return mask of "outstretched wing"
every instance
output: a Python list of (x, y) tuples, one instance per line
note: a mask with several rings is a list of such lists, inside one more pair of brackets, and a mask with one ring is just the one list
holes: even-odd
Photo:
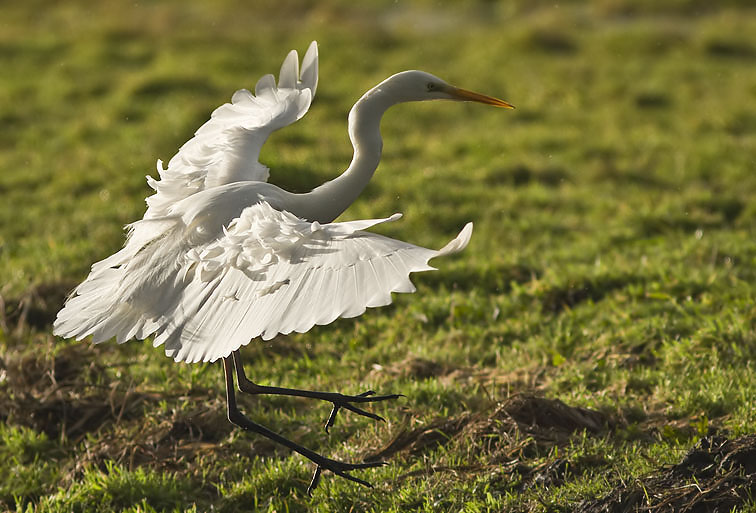
[(80, 339), (91, 335), (95, 344), (115, 337), (118, 342), (154, 336), (154, 346), (165, 345), (166, 354), (180, 362), (214, 361), (229, 354), (258, 336), (267, 340), (279, 333), (305, 332), (315, 325), (327, 324), (340, 317), (352, 317), (362, 314), (366, 308), (391, 304), (391, 292), (415, 292), (408, 274), (435, 269), (427, 264), (430, 259), (460, 251), (466, 247), (473, 230), (469, 222), (456, 238), (440, 250), (428, 249), (366, 231), (370, 226), (399, 219), (399, 213), (389, 218), (323, 224), (306, 221), (263, 202), (247, 208), (223, 230), (223, 235), (206, 243), (194, 244), (187, 237), (186, 227), (177, 219), (143, 220), (138, 223), (161, 223), (151, 228), (161, 234), (124, 261), (116, 255), (94, 265), (89, 277), (74, 292), (56, 318), (54, 330), (55, 335)]
[(257, 82), (254, 95), (246, 89), (238, 90), (232, 97), (231, 102), (218, 107), (212, 114), (210, 119), (196, 131), (194, 137), (184, 144), (164, 169), (162, 161), (158, 160), (157, 167), (160, 180), (147, 176), (148, 183), (157, 193), (147, 198), (148, 209), (144, 218), (154, 218), (166, 216), (172, 204), (207, 188), (243, 180), (268, 181), (268, 168), (258, 161), (260, 150), (271, 133), (300, 119), (308, 110), (316, 90), (318, 79), (318, 57), (317, 44), (313, 40), (304, 56), (300, 75), (298, 54), (294, 49), (287, 55), (280, 69), (278, 86), (273, 75), (265, 75)]
[(391, 304), (391, 292), (411, 292), (415, 290), (409, 278), (409, 273), (435, 269), (427, 264), (432, 258), (460, 251), (468, 244), (473, 224), (468, 224), (456, 238), (440, 250), (432, 250), (362, 230), (376, 224), (397, 219), (399, 213), (387, 219), (324, 224), (311, 223), (286, 212), (277, 211), (264, 202), (247, 208), (227, 229), (223, 237), (199, 250), (190, 252), (179, 271), (180, 278), (175, 285), (175, 303), (163, 305), (154, 343), (156, 347), (164, 343), (167, 355), (180, 362), (213, 361), (229, 354), (257, 336), (269, 339), (280, 333), (305, 332), (315, 325), (325, 325), (340, 317), (352, 317), (362, 314), (367, 308)]

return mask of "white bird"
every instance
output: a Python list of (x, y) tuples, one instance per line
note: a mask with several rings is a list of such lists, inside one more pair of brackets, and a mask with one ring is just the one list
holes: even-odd
[(365, 231), (370, 226), (399, 219), (400, 213), (384, 219), (332, 222), (359, 196), (378, 166), (383, 145), (379, 128), (382, 115), (391, 106), (403, 102), (442, 99), (478, 102), (512, 109), (508, 102), (451, 86), (435, 76), (421, 71), (405, 71), (391, 76), (364, 94), (350, 111), (348, 128), (355, 155), (344, 173), (307, 193), (293, 194), (267, 182), (269, 169), (258, 161), (260, 149), (271, 133), (300, 119), (310, 107), (318, 82), (318, 49), (313, 41), (305, 54), (300, 72), (297, 51), (291, 51), (283, 62), (277, 86), (272, 74), (261, 77), (253, 94), (244, 89), (235, 92), (230, 102), (220, 106), (168, 163), (167, 169), (158, 159), (159, 180), (146, 177), (155, 194), (146, 199), (148, 207), (142, 220), (130, 224), (124, 248), (92, 266), (89, 277), (75, 289), (53, 323), (56, 336), (79, 339), (90, 336), (95, 344), (115, 337), (118, 343), (153, 336), (155, 348), (164, 344), (166, 355), (182, 362), (224, 362), (229, 421), (285, 445), (317, 464), (309, 492), (317, 485), (322, 469), (362, 484), (370, 484), (349, 474), (351, 470), (380, 466), (384, 462), (346, 463), (326, 458), (249, 420), (236, 406), (233, 372), (235, 366), (239, 389), (246, 393), (289, 395), (324, 400), (333, 404), (326, 432), (340, 407), (376, 419), (380, 418), (353, 405), (399, 397), (395, 395), (374, 396), (372, 391), (354, 395), (260, 386), (245, 378), (239, 349), (257, 337), (268, 340), (280, 333), (303, 332), (336, 319), (361, 315), (367, 308), (391, 304), (391, 292), (414, 292), (409, 273), (434, 269), (427, 263), (433, 258), (462, 251), (470, 239), (473, 223), (468, 223), (455, 239), (437, 251)]

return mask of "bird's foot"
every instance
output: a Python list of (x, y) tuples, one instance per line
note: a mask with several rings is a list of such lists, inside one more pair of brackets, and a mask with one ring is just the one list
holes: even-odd
[(329, 400), (333, 403), (333, 407), (328, 419), (324, 427), (327, 434), (330, 428), (334, 425), (337, 414), (342, 407), (360, 415), (379, 421), (386, 421), (380, 416), (362, 409), (355, 406), (350, 403), (357, 403), (376, 402), (394, 399), (404, 396), (401, 394), (394, 394), (377, 396), (374, 391), (370, 390), (357, 395), (350, 396), (348, 395), (336, 394), (338, 397)]
[(323, 470), (327, 470), (341, 477), (368, 487), (372, 488), (372, 485), (368, 482), (351, 475), (349, 472), (360, 469), (373, 468), (387, 465), (387, 462), (380, 461), (360, 463), (348, 463), (321, 457), (313, 460), (317, 465), (307, 490), (308, 495), (312, 495), (313, 490), (316, 488), (320, 481), (321, 475)]

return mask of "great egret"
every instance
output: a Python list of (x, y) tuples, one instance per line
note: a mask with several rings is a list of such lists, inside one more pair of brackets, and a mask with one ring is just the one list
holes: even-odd
[(223, 359), (230, 422), (274, 440), (316, 463), (316, 469), (308, 491), (316, 487), (323, 469), (364, 485), (370, 485), (348, 472), (378, 466), (384, 462), (346, 463), (324, 457), (249, 420), (236, 406), (233, 372), (235, 368), (239, 390), (251, 394), (272, 394), (314, 398), (334, 404), (325, 427), (328, 432), (340, 407), (377, 420), (381, 418), (354, 405), (391, 399), (399, 395), (346, 395), (257, 385), (245, 377), (239, 349), (258, 336), (267, 341), (279, 333), (303, 332), (341, 317), (355, 317), (367, 308), (391, 304), (391, 292), (414, 292), (409, 273), (434, 269), (428, 265), (429, 259), (462, 251), (471, 237), (472, 223), (468, 223), (454, 240), (436, 251), (364, 231), (373, 225), (398, 219), (400, 213), (384, 219), (332, 222), (355, 200), (372, 177), (381, 157), (382, 141), (379, 126), (383, 113), (396, 103), (440, 99), (471, 101), (512, 109), (508, 102), (455, 87), (423, 71), (405, 71), (391, 76), (364, 94), (350, 111), (348, 128), (355, 154), (349, 167), (338, 177), (304, 194), (294, 194), (268, 183), (268, 168), (257, 161), (262, 144), (272, 132), (302, 118), (311, 104), (318, 81), (318, 45), (313, 41), (305, 54), (300, 74), (297, 51), (292, 50), (281, 65), (278, 86), (271, 74), (258, 80), (254, 95), (244, 89), (235, 92), (230, 102), (219, 107), (170, 161), (166, 169), (158, 159), (159, 181), (147, 176), (148, 183), (156, 192), (146, 200), (148, 207), (143, 219), (129, 225), (126, 243), (120, 251), (93, 265), (89, 277), (74, 290), (54, 322), (55, 335), (80, 339), (91, 335), (95, 344), (116, 337), (117, 343), (154, 336), (153, 346), (165, 345), (166, 355), (183, 362), (212, 362)]

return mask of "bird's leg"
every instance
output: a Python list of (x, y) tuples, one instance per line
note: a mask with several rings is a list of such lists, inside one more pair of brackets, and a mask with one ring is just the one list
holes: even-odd
[(254, 423), (242, 413), (237, 406), (234, 389), (233, 370), (233, 364), (230, 357), (225, 357), (223, 363), (227, 396), (227, 414), (230, 422), (244, 429), (261, 435), (298, 453), (317, 465), (308, 489), (308, 495), (312, 492), (319, 482), (322, 470), (328, 470), (339, 476), (366, 486), (373, 487), (370, 483), (349, 474), (352, 470), (378, 467), (388, 464), (382, 461), (359, 463), (347, 463), (327, 458), (278, 434), (259, 424)]
[(238, 350), (232, 353), (237, 375), (239, 390), (243, 392), (255, 395), (260, 394), (283, 395), (310, 398), (331, 402), (333, 407), (325, 426), (326, 433), (333, 425), (339, 409), (344, 408), (358, 414), (375, 420), (384, 421), (380, 416), (357, 407), (350, 403), (362, 403), (383, 401), (397, 398), (402, 396), (401, 394), (377, 395), (371, 390), (358, 395), (345, 395), (338, 393), (313, 391), (258, 385), (247, 378), (243, 368), (240, 354)]

